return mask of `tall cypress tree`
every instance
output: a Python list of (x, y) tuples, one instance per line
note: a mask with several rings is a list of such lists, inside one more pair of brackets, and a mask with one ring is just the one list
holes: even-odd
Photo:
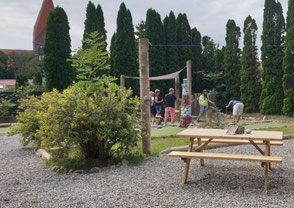
[(115, 31), (111, 39), (110, 52), (110, 75), (112, 76), (116, 76), (116, 71), (115, 73), (116, 67), (116, 60), (117, 62), (116, 55), (116, 50), (117, 52), (116, 45), (116, 39), (117, 35)]
[[(152, 45), (161, 45), (165, 43), (164, 33), (163, 26), (160, 15), (153, 9), (148, 9), (146, 16), (146, 31), (147, 37)], [(165, 61), (165, 47), (151, 46), (150, 51), (149, 49), (150, 63), (150, 76), (155, 76), (162, 75), (166, 74)], [(163, 92), (165, 92), (167, 87), (165, 82), (152, 82), (151, 84), (151, 88), (153, 89), (158, 88)]]
[(284, 93), (285, 97), (283, 103), (283, 113), (288, 116), (294, 116), (294, 85), (293, 87), (294, 79), (294, 47), (293, 49), (294, 41), (294, 0), (289, 0), (288, 4), (287, 21), (286, 30), (287, 28), (287, 33), (285, 39), (285, 45), (283, 63), (283, 71), (284, 69), (283, 81)]
[(71, 55), (71, 41), (69, 33), (70, 28), (67, 16), (64, 10), (60, 7), (56, 7), (55, 10), (50, 12), (48, 16), (46, 30), (46, 35), (44, 49), (45, 56), (44, 59), (44, 67), (47, 89), (51, 90), (56, 87), (58, 90), (62, 90), (68, 87), (72, 82), (74, 78), (74, 74), (71, 65), (71, 63), (67, 61)]
[(166, 27), (166, 36), (165, 34), (166, 40), (166, 44), (169, 45), (175, 45), (168, 47), (167, 48), (167, 71), (168, 73), (172, 73), (178, 71), (179, 69), (178, 57), (177, 48), (175, 47), (174, 46), (177, 45), (177, 40), (176, 23), (176, 19), (174, 14), (172, 10), (169, 14), (168, 19), (168, 23)]
[(177, 40), (177, 44), (179, 45), (178, 49), (179, 65), (180, 68), (186, 66), (186, 61), (191, 60), (192, 58), (192, 48), (187, 46), (192, 44), (191, 33), (191, 28), (188, 21), (187, 16), (185, 13), (183, 14), (180, 13), (177, 18), (176, 20)]
[[(202, 60), (202, 56), (201, 33), (195, 27), (193, 28), (192, 28), (191, 32), (192, 46), (193, 44), (192, 51), (192, 69), (193, 73), (192, 74), (192, 80), (194, 80), (194, 82), (199, 83), (200, 80), (199, 79), (200, 77), (196, 74), (201, 70), (202, 66), (201, 67)], [(197, 92), (201, 92), (203, 87), (198, 84), (193, 84), (192, 87), (192, 91)]]
[(283, 105), (283, 100), (284, 96), (282, 82), (283, 71), (282, 67), (283, 53), (283, 48), (281, 47), (283, 43), (283, 36), (285, 24), (281, 4), (275, 0), (265, 0), (264, 12), (263, 31), (261, 38), (262, 39), (261, 56), (263, 67), (262, 80), (263, 78), (262, 89), (259, 104), (261, 113), (268, 114), (276, 114), (281, 112)]
[[(114, 50), (115, 50), (115, 56), (112, 58), (115, 64), (114, 65), (113, 73), (118, 79), (122, 75), (138, 77), (139, 72), (138, 71), (137, 57), (138, 57), (137, 53), (137, 49), (135, 44), (134, 27), (132, 21), (132, 17), (130, 11), (126, 7), (124, 3), (122, 3), (118, 12), (117, 21), (117, 27)], [(131, 87), (135, 95), (139, 95), (139, 83), (135, 80), (126, 80), (126, 87)], [(112, 55), (113, 57), (113, 52)]]
[[(105, 28), (105, 24), (103, 11), (101, 6), (99, 3), (96, 10), (97, 25), (97, 29), (100, 36), (104, 36), (103, 37), (100, 41), (106, 43), (107, 37), (107, 32)], [(107, 47), (107, 44), (104, 45), (102, 50), (105, 52)]]
[[(89, 36), (89, 34), (98, 30), (98, 20), (95, 6), (90, 0), (87, 6), (86, 15), (86, 19), (84, 23), (84, 29), (83, 40), (87, 39)], [(84, 42), (83, 44), (83, 48), (87, 47)]]
[(241, 28), (236, 25), (234, 20), (228, 20), (226, 27), (226, 46), (224, 60), (224, 64), (225, 72), (224, 76), (226, 81), (226, 88), (227, 94), (229, 99), (240, 99), (240, 67), (241, 69), (240, 60), (240, 56), (241, 52), (239, 48), (239, 40), (241, 33), (240, 34), (240, 29)]
[(240, 88), (241, 94), (241, 100), (244, 104), (246, 106), (245, 110), (250, 113), (259, 111), (258, 105), (261, 88), (259, 80), (258, 72), (257, 53), (256, 41), (257, 35), (257, 26), (255, 20), (249, 15), (244, 22), (244, 26), (243, 30), (244, 34), (244, 44), (241, 61), (242, 68), (241, 69), (241, 84)]

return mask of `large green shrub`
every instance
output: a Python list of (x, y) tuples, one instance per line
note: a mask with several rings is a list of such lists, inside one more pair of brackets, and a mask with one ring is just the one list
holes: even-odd
[(9, 109), (13, 107), (15, 105), (13, 104), (8, 100), (6, 100), (2, 98), (0, 98), (0, 117), (5, 117), (9, 115)]
[(24, 145), (30, 142), (39, 143), (43, 148), (48, 150), (53, 147), (64, 147), (64, 154), (65, 156), (71, 148), (78, 148), (85, 159), (97, 159), (104, 160), (110, 157), (113, 151), (120, 153), (128, 151), (132, 147), (136, 146), (140, 135), (135, 127), (138, 123), (139, 113), (139, 102), (137, 98), (130, 98), (131, 91), (120, 87), (113, 83), (111, 78), (104, 77), (91, 84), (87, 82), (78, 83), (60, 93), (56, 90), (43, 94), (40, 100), (33, 97), (22, 101), (21, 107), (24, 111), (20, 111), (17, 118), (19, 123), (12, 131), (12, 133), (20, 133), (23, 138)]

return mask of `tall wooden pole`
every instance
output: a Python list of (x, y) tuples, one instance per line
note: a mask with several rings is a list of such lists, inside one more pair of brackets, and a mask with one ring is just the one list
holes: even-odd
[(139, 39), (139, 63), (140, 85), (140, 96), (142, 104), (141, 105), (141, 110), (142, 128), (142, 132), (141, 130), (143, 153), (146, 154), (151, 154), (151, 134), (150, 113), (150, 102), (146, 101), (146, 98), (150, 97), (149, 96), (150, 87), (149, 76), (149, 40), (147, 39)]
[(192, 77), (191, 64), (191, 60), (189, 60), (186, 62), (187, 72), (187, 77), (188, 83), (189, 93), (190, 105), (191, 105), (193, 101), (192, 92)]
[(176, 104), (175, 107), (176, 110), (179, 110), (179, 106), (180, 92), (180, 81), (179, 74), (175, 79), (175, 94), (178, 100), (177, 100), (175, 104)]
[(120, 75), (120, 85), (121, 87), (125, 87), (125, 75)]

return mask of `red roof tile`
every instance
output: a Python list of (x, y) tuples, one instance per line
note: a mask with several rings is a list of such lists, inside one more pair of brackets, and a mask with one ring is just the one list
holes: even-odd
[(43, 0), (42, 6), (40, 10), (39, 14), (34, 27), (33, 40), (36, 40), (42, 31), (46, 28), (46, 24), (48, 15), (51, 10), (54, 10), (54, 5), (52, 1), (53, 0)]

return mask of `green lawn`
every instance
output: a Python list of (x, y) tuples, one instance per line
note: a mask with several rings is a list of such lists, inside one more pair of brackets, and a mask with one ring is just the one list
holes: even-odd
[(259, 130), (274, 131), (282, 131), (284, 135), (294, 134), (294, 127), (292, 126), (290, 127), (281, 127), (266, 129), (261, 129)]
[(175, 137), (176, 137), (176, 134), (186, 129), (183, 128), (175, 127), (162, 127), (164, 128), (156, 129), (151, 130), (151, 135), (152, 139), (158, 138)]
[(9, 132), (9, 127), (2, 127), (4, 128), (0, 128), (0, 134), (5, 134)]
[(274, 128), (279, 128), (287, 126), (292, 127), (290, 126), (294, 126), (294, 124), (285, 123), (277, 122), (272, 122), (268, 123), (261, 123), (257, 124), (245, 125), (245, 128), (248, 129), (259, 129)]

